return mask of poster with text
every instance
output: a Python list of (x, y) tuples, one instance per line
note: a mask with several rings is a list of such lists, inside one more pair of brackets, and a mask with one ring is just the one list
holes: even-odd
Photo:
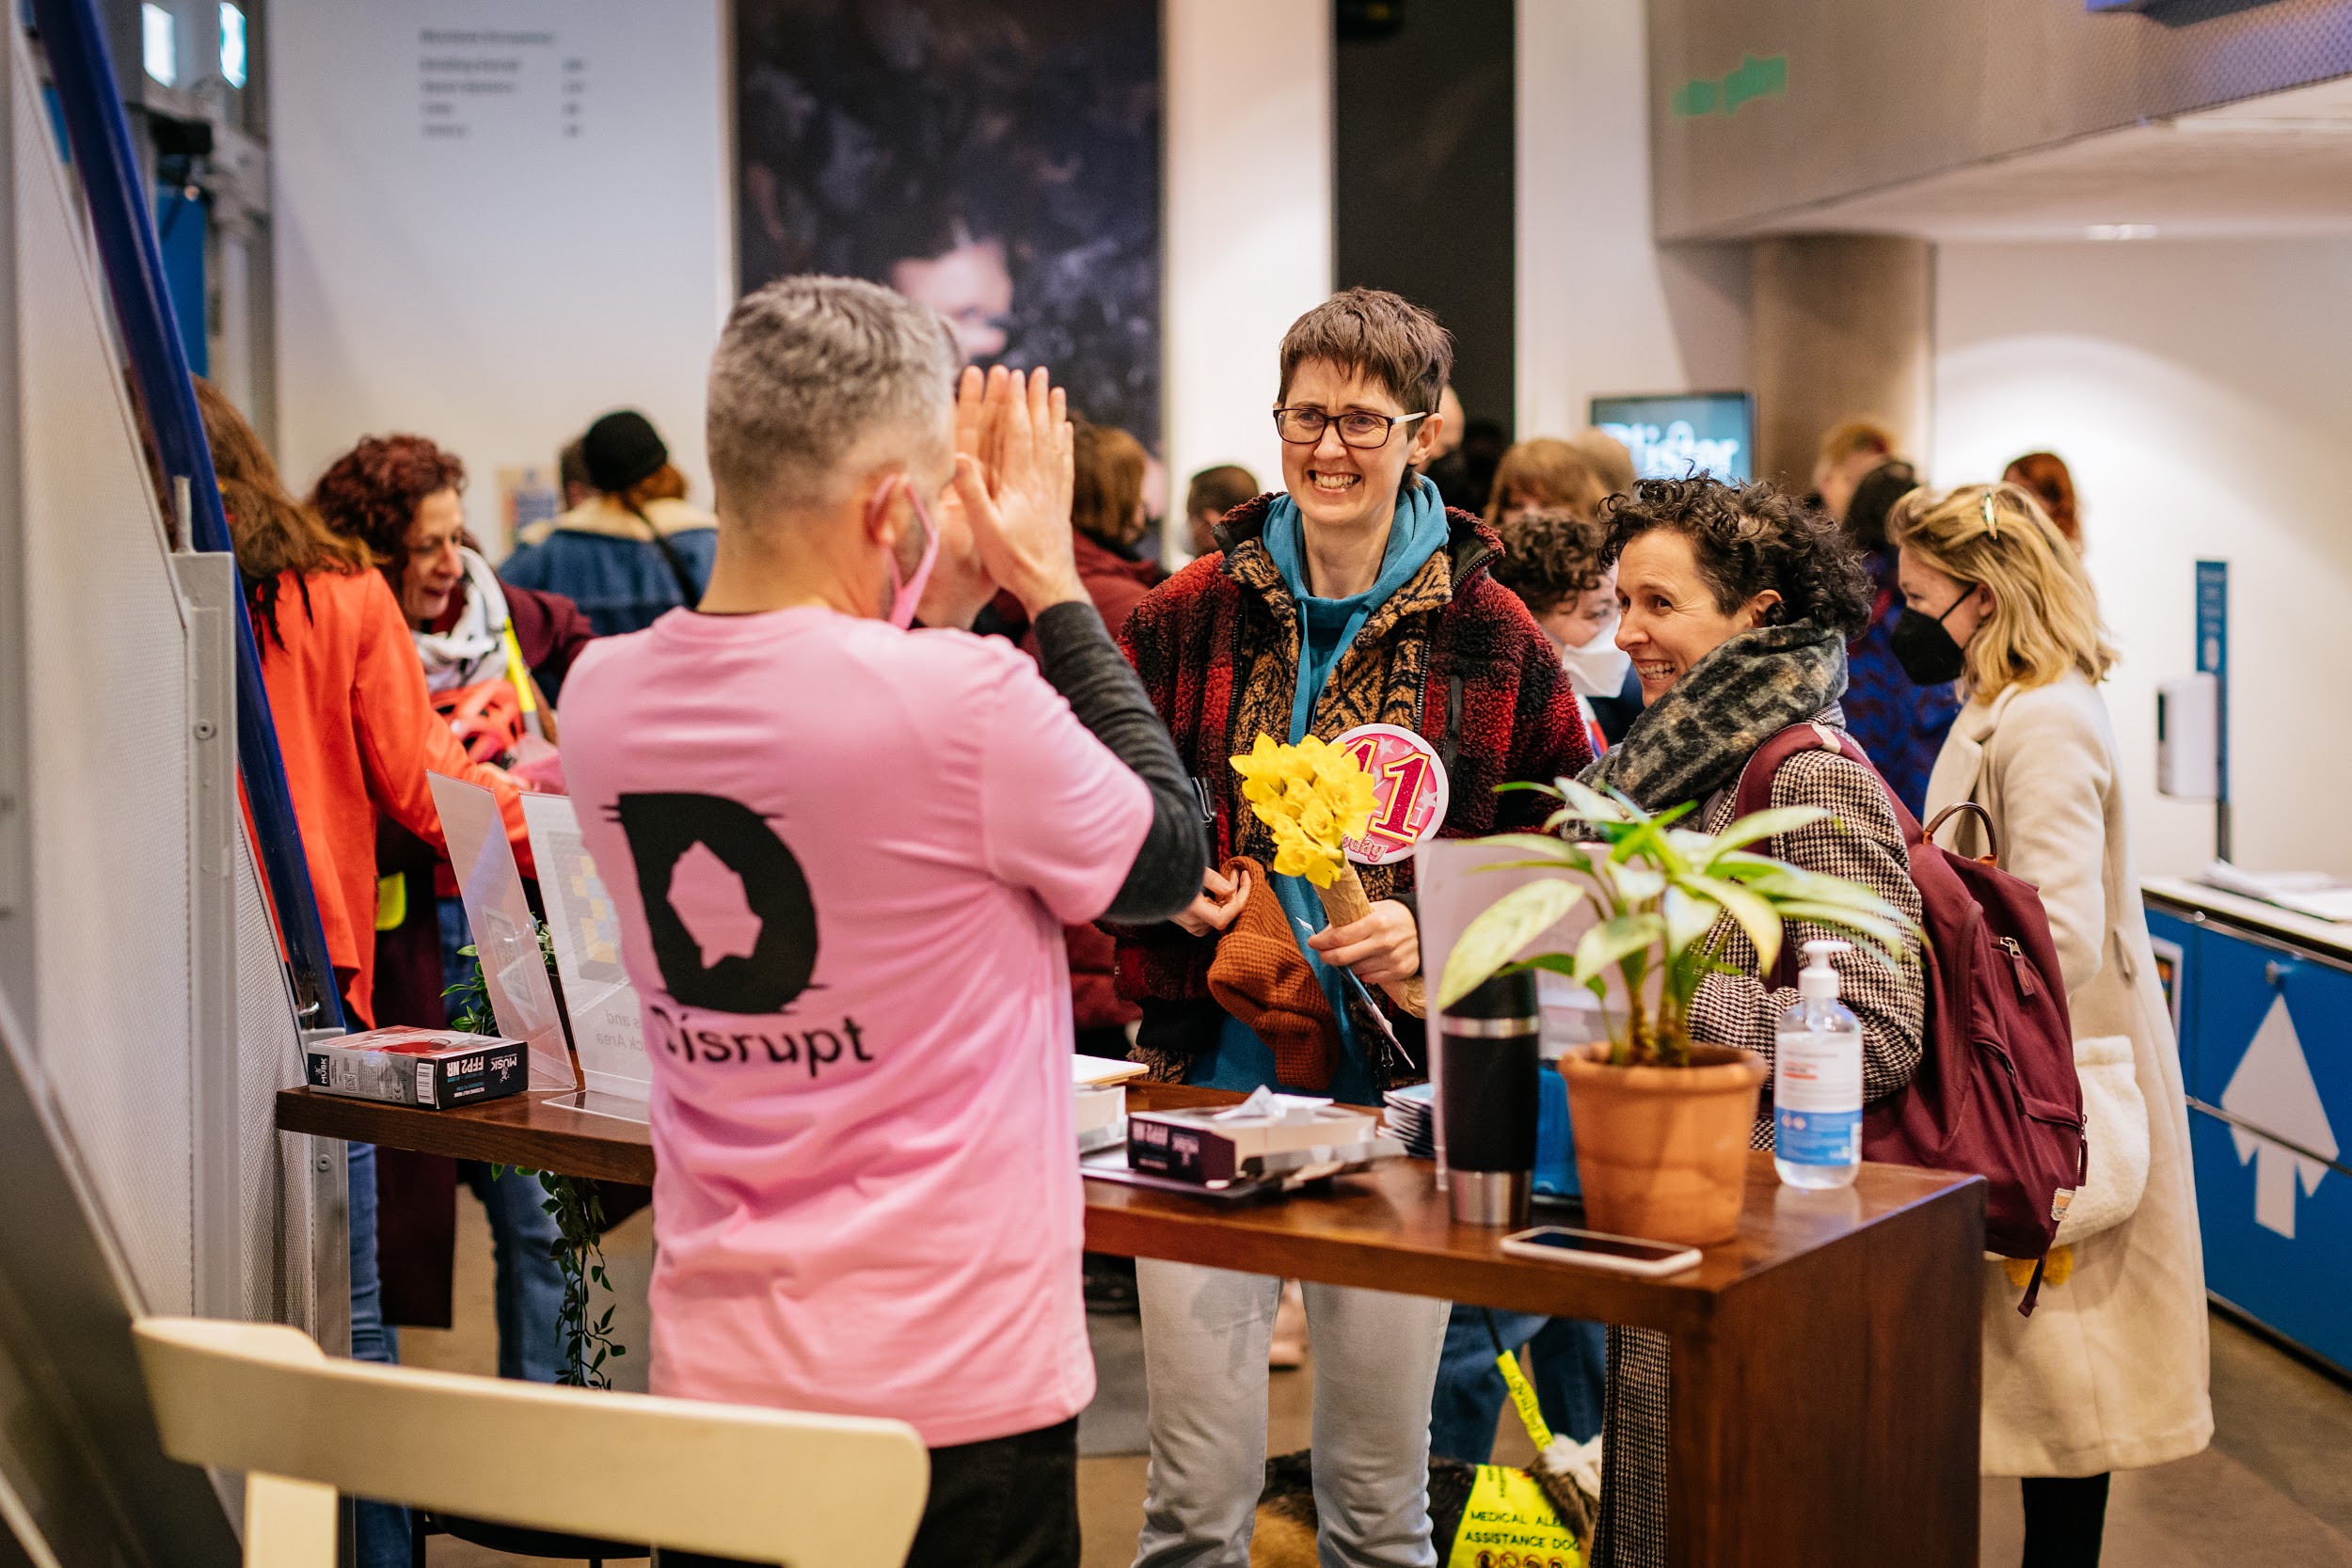
[(1160, 449), (1161, 143), (1160, 8), (1151, 0), (735, 0), (739, 283), (748, 292), (777, 277), (811, 272), (867, 277), (934, 306), (948, 317), (971, 363), (1048, 367), (1088, 420), (1126, 430), (1154, 452)]
[(622, 965), (620, 927), (615, 907), (581, 839), (573, 801), (564, 796), (530, 794), (521, 798), (584, 1087), (644, 1101), (650, 1094), (650, 1065), (645, 1053), (640, 1000)]

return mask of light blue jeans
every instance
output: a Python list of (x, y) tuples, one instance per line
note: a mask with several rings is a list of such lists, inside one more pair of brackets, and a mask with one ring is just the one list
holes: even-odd
[[(1150, 1455), (1144, 1521), (1136, 1568), (1248, 1568), (1256, 1505), (1263, 1488), (1267, 1430), (1267, 1353), (1280, 1291), (1279, 1279), (1152, 1259), (1137, 1259), (1137, 1276), (1149, 1403)], [(1322, 1568), (1435, 1568), (1427, 1501), (1428, 1417), (1449, 1309), (1443, 1301), (1310, 1283), (1303, 1286), (1314, 1367), (1312, 1466)]]
[[(397, 1365), (397, 1332), (383, 1321), (377, 1240), (376, 1152), (373, 1145), (347, 1144), (347, 1207), (350, 1246), (351, 1344), (353, 1359)], [(354, 1506), (358, 1568), (408, 1568), (412, 1560), (408, 1510), (402, 1506), (359, 1499)]]

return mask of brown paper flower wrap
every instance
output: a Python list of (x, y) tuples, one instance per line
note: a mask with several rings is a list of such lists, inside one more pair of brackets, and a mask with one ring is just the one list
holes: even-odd
[[(1373, 782), (1348, 752), (1311, 736), (1293, 745), (1279, 745), (1262, 733), (1250, 752), (1232, 757), (1232, 764), (1244, 780), (1243, 794), (1259, 819), (1272, 831), (1277, 847), (1272, 871), (1305, 878), (1316, 889), (1332, 927), (1349, 925), (1369, 915), (1371, 904), (1359, 877), (1344, 851), (1343, 841), (1365, 831), (1375, 803)], [(1425, 986), (1421, 976), (1383, 985), (1400, 1006), (1416, 1017), (1426, 1016)]]

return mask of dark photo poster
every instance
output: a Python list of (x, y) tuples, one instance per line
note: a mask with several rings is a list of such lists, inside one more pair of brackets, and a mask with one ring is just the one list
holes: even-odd
[(934, 306), (949, 316), (973, 363), (1049, 367), (1088, 420), (1126, 429), (1155, 451), (1160, 447), (1160, 16), (1155, 0), (736, 0), (739, 277), (745, 291), (779, 276), (814, 271), (871, 278)]

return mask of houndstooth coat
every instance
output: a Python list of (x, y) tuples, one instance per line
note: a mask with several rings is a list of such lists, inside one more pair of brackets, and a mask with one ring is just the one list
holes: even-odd
[[(1667, 1560), (1666, 1470), (1669, 1449), (1670, 1339), (1661, 1333), (1612, 1327), (1609, 1337), (1601, 1513), (1594, 1560), (1598, 1568), (1661, 1568)], [(1830, 752), (1811, 751), (1791, 756), (1774, 779), (1772, 806), (1822, 806), (1832, 816), (1760, 847), (1804, 869), (1846, 878), (1871, 889), (1918, 923), (1923, 907), (1908, 870), (1908, 850), (1880, 779), (1868, 768)], [(1832, 960), (1841, 976), (1841, 999), (1863, 1025), (1865, 1100), (1879, 1100), (1907, 1086), (1920, 1063), (1924, 1034), (1924, 970), (1915, 938), (1908, 961), (1897, 974), (1863, 953), (1849, 953)], [(1799, 999), (1794, 988), (1773, 989), (1760, 975), (1757, 953), (1744, 933), (1733, 925), (1721, 955), (1733, 973), (1711, 975), (1703, 983), (1692, 1007), (1691, 1031), (1695, 1039), (1746, 1049), (1772, 1060), (1776, 1020)], [(1716, 832), (1729, 824), (1736, 811), (1736, 781), (1711, 796), (1697, 815), (1703, 832)], [(1768, 1093), (1752, 1133), (1753, 1148), (1771, 1148), (1773, 1120)], [(1793, 923), (1783, 936), (1791, 944), (1841, 934), (1804, 923)], [(1816, 721), (1843, 725), (1834, 705)]]

